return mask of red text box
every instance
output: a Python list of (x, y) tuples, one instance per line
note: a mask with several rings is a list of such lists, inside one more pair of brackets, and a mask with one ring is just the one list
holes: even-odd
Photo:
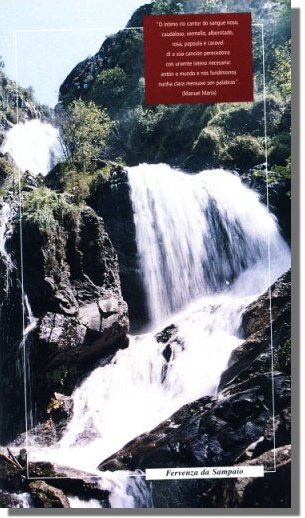
[(251, 13), (222, 13), (213, 14), (144, 16), (145, 103), (147, 104), (172, 104), (195, 103), (235, 102), (253, 102), (252, 24), (251, 19)]

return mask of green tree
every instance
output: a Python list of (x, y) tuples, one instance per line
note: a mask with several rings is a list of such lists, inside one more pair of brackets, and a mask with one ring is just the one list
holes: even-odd
[[(219, 5), (219, 1), (211, 0), (203, 0), (201, 3), (200, 7), (199, 5), (199, 11), (202, 12), (210, 13), (217, 12), (221, 9), (221, 6)], [(223, 2), (223, 9), (225, 12), (226, 8), (226, 2)]]
[(276, 92), (280, 92), (281, 96), (285, 99), (289, 99), (291, 95), (291, 42), (290, 40), (283, 45), (275, 48), (275, 65), (273, 71), (273, 83), (275, 87)]
[(92, 101), (88, 102), (79, 99), (72, 102), (68, 107), (60, 122), (63, 147), (68, 160), (74, 164), (78, 169), (84, 172), (93, 170), (97, 159), (107, 155), (107, 147), (108, 141), (113, 124), (106, 110), (98, 108)]
[(183, 12), (183, 2), (178, 0), (155, 0), (153, 7), (152, 13), (157, 15), (158, 14), (162, 15), (163, 14), (178, 14)]
[(92, 100), (98, 105), (107, 107), (113, 104), (118, 107), (123, 103), (126, 92), (127, 75), (121, 67), (115, 66), (114, 68), (102, 70), (95, 81), (91, 95)]

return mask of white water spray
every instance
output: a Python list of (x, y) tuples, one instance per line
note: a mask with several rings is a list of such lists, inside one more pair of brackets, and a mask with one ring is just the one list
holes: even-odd
[[(222, 171), (207, 171), (191, 177), (163, 165), (157, 166), (143, 165), (129, 170), (140, 264), (146, 289), (150, 313), (154, 322), (160, 322), (152, 332), (139, 336), (131, 336), (128, 349), (118, 351), (110, 362), (102, 362), (73, 393), (74, 411), (62, 441), (46, 449), (34, 444), (30, 449), (31, 459), (46, 459), (96, 473), (95, 466), (140, 433), (147, 432), (185, 404), (205, 395), (216, 393), (220, 377), (226, 367), (232, 350), (242, 342), (240, 331), (242, 312), (249, 303), (256, 298), (289, 267), (290, 259), (289, 249), (280, 235), (275, 219), (259, 201), (257, 195), (244, 186), (235, 175)], [(175, 323), (176, 330), (166, 344), (156, 341), (155, 332), (161, 330), (163, 325)], [(130, 507), (127, 492), (123, 490), (123, 497), (117, 507)], [(112, 484), (113, 499), (118, 492)], [(100, 473), (104, 480), (111, 475)], [(169, 353), (164, 357), (165, 347)]]
[(8, 153), (13, 159), (20, 169), (22, 173), (28, 171), (35, 176), (41, 174), (44, 176), (52, 169), (63, 155), (62, 147), (60, 143), (58, 130), (48, 123), (44, 123), (37, 119), (34, 119), (29, 121), (15, 125), (8, 131), (1, 149), (1, 153)]
[[(104, 360), (75, 390), (72, 396), (74, 405), (73, 414), (62, 440), (52, 446), (44, 447), (30, 433), (28, 446), (31, 460), (48, 460), (83, 470), (100, 477), (100, 486), (110, 491), (110, 501), (112, 508), (151, 507), (148, 489), (141, 475), (133, 476), (127, 472), (102, 473), (95, 470), (98, 464), (136, 436), (153, 428), (185, 404), (205, 395), (216, 393), (220, 377), (226, 367), (232, 350), (242, 342), (240, 331), (242, 313), (249, 303), (254, 300), (290, 266), (290, 250), (280, 235), (275, 219), (258, 200), (258, 196), (242, 184), (239, 178), (230, 173), (218, 170), (188, 176), (165, 165), (144, 165), (128, 170), (134, 212), (139, 260), (152, 323), (151, 333), (130, 337), (129, 347), (116, 353), (112, 359)], [(167, 343), (159, 343), (154, 334), (168, 324), (175, 324), (175, 330)], [(72, 507), (85, 507), (82, 500), (70, 497)], [(28, 331), (36, 325), (28, 307)], [(100, 507), (99, 502), (91, 500), (86, 507)]]

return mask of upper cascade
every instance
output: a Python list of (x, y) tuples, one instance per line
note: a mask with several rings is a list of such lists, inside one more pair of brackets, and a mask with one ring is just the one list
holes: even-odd
[(1, 149), (1, 153), (8, 153), (13, 159), (22, 173), (28, 171), (35, 176), (39, 174), (46, 176), (48, 173), (56, 164), (63, 155), (63, 151), (61, 145), (59, 135), (59, 131), (49, 123), (43, 122), (38, 119), (34, 119), (24, 123), (20, 123), (13, 126), (7, 133)]

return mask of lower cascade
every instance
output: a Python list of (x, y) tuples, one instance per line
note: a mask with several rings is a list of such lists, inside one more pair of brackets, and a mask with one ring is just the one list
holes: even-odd
[[(221, 374), (227, 366), (231, 353), (243, 340), (240, 329), (243, 310), (263, 292), (290, 266), (290, 251), (280, 234), (276, 220), (260, 202), (257, 194), (242, 184), (238, 176), (222, 170), (204, 171), (195, 175), (187, 175), (164, 164), (154, 165), (144, 164), (127, 169), (135, 222), (139, 266), (147, 299), (151, 325), (145, 334), (130, 337), (129, 348), (118, 351), (108, 362), (105, 358), (90, 375), (75, 389), (73, 395), (73, 414), (60, 441), (48, 447), (41, 444), (34, 433), (29, 432), (26, 446), (31, 460), (46, 460), (86, 471), (100, 477), (102, 486), (111, 490), (110, 504), (114, 507), (147, 507), (151, 506), (149, 493), (140, 474), (123, 472), (101, 473), (96, 468), (98, 464), (139, 434), (149, 431), (185, 404), (205, 395), (216, 394)], [(97, 500), (90, 504), (71, 498), (71, 507), (99, 507)], [(168, 326), (175, 331), (164, 341), (157, 336)]]

